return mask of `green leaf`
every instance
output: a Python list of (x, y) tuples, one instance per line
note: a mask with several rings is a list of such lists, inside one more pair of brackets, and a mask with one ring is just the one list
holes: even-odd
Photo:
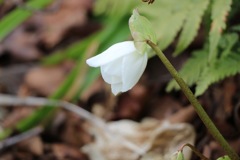
[(139, 8), (139, 12), (144, 15), (147, 15), (152, 23), (157, 34), (157, 37), (159, 41), (160, 48), (163, 50), (169, 46), (169, 45), (174, 39), (182, 27), (185, 19), (187, 18), (189, 10), (190, 4), (190, 0), (181, 0), (181, 2), (177, 0), (156, 0), (153, 5), (143, 5)]
[[(18, 8), (17, 8), (4, 17), (0, 22), (0, 41), (1, 41), (12, 31), (25, 20), (32, 15), (32, 12), (30, 11)], [(26, 4), (34, 8), (40, 9), (44, 7), (49, 4), (53, 0), (31, 0), (31, 1)]]
[(221, 54), (221, 57), (228, 56), (226, 55), (230, 54), (232, 49), (237, 42), (238, 42), (239, 38), (239, 37), (237, 33), (231, 33), (223, 35), (219, 42), (219, 48), (224, 50), (223, 51)]
[(134, 10), (132, 15), (129, 20), (129, 26), (132, 36), (134, 40), (134, 44), (137, 50), (141, 53), (145, 53), (148, 47), (146, 40), (150, 40), (154, 43), (158, 42), (157, 41), (156, 39), (156, 35), (154, 32), (151, 24), (148, 20), (148, 19), (140, 15), (139, 14), (137, 10)]
[(132, 8), (137, 7), (141, 15), (148, 17), (152, 24), (153, 24), (157, 39), (158, 39), (160, 48), (163, 50), (167, 48), (174, 40), (180, 31), (180, 35), (174, 55), (178, 55), (189, 46), (196, 36), (204, 14), (211, 2), (211, 11), (212, 26), (209, 34), (210, 47), (209, 54), (209, 59), (214, 59), (217, 54), (216, 48), (220, 39), (222, 30), (226, 28), (225, 20), (228, 12), (230, 11), (231, 5), (231, 0), (211, 0), (213, 1), (205, 0), (181, 0), (181, 2), (178, 0), (159, 0), (155, 1), (153, 5), (146, 5), (145, 3), (141, 3), (140, 4), (141, 0), (127, 1), (125, 0), (121, 1), (104, 0), (100, 1), (97, 1), (96, 13), (101, 14), (103, 13), (108, 14), (115, 18), (121, 16), (126, 15), (130, 12)]
[(203, 15), (209, 3), (209, 0), (193, 0), (195, 1), (191, 1), (189, 12), (185, 22), (184, 23), (182, 32), (181, 32), (179, 40), (174, 54), (176, 56), (186, 49), (193, 40), (194, 38), (197, 34), (201, 21)]
[(205, 70), (204, 71), (198, 81), (197, 84), (195, 95), (198, 96), (199, 96), (204, 93), (204, 92), (210, 85), (223, 79), (227, 77), (232, 76), (238, 73), (240, 73), (240, 54), (232, 53), (234, 54), (229, 54), (229, 55), (222, 58), (214, 63), (211, 63), (209, 67)]
[(212, 5), (212, 9), (211, 16), (212, 22), (210, 31), (209, 36), (210, 47), (209, 52), (209, 61), (214, 61), (217, 57), (217, 48), (221, 35), (223, 31), (226, 27), (226, 20), (228, 13), (230, 10), (232, 1), (230, 0), (214, 0)]
[(239, 24), (237, 25), (236, 25), (232, 27), (231, 28), (232, 31), (240, 32), (240, 24)]
[(172, 155), (170, 159), (173, 160), (185, 160), (184, 155), (182, 151), (177, 151), (179, 152), (174, 153), (174, 155)]
[(94, 11), (95, 15), (102, 15), (104, 14), (114, 18), (117, 18), (122, 17), (128, 14), (131, 14), (131, 11), (141, 2), (137, 0), (128, 1), (130, 0), (99, 0), (95, 2)]
[(220, 157), (216, 160), (232, 160), (228, 157), (230, 156), (224, 155), (226, 156)]
[(185, 160), (183, 153), (180, 151), (179, 150), (176, 160)]
[[(195, 95), (198, 96), (204, 93), (210, 85), (219, 81), (225, 78), (236, 74), (240, 72), (240, 56), (237, 46), (239, 46), (238, 39), (238, 35), (235, 33), (229, 33), (223, 35), (220, 40), (219, 49), (221, 57), (214, 62), (208, 64), (208, 55), (209, 47), (205, 45), (204, 49), (194, 52), (192, 57), (187, 60), (179, 72), (182, 77), (188, 86), (196, 85), (196, 90)], [(173, 79), (168, 85), (166, 89), (168, 92), (172, 90), (178, 90), (180, 89), (177, 83)]]
[[(200, 50), (194, 52), (192, 57), (185, 62), (183, 66), (179, 72), (179, 73), (184, 80), (187, 84), (188, 86), (192, 86), (197, 83), (198, 80), (201, 75), (204, 68), (207, 67), (207, 62), (208, 54), (207, 50)], [(177, 84), (175, 80), (171, 80), (169, 84), (168, 84), (166, 89), (168, 93), (169, 92), (173, 90), (179, 90), (180, 88), (178, 84)]]

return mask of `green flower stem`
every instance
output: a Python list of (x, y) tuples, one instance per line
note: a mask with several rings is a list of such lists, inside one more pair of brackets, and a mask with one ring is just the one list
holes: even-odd
[(198, 148), (196, 148), (192, 145), (188, 143), (186, 144), (184, 144), (180, 149), (180, 150), (182, 153), (185, 146), (186, 148), (186, 146), (190, 148), (200, 159), (201, 157), (201, 160), (211, 160), (209, 159), (200, 153), (197, 149)]
[(184, 81), (180, 76), (176, 70), (156, 44), (149, 40), (147, 40), (146, 43), (154, 50), (165, 66), (176, 81), (179, 85), (182, 90), (195, 109), (195, 110), (207, 128), (212, 135), (220, 144), (231, 159), (232, 160), (240, 160), (239, 156), (238, 155), (230, 146), (219, 131), (209, 117), (199, 102), (193, 94), (192, 92)]

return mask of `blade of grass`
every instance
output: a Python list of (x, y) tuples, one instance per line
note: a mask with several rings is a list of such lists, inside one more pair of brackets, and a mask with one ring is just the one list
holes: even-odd
[[(0, 22), (0, 41), (1, 41), (11, 32), (19, 25), (33, 14), (31, 11), (26, 10), (19, 8), (17, 8), (4, 17)], [(35, 8), (40, 9), (44, 7), (52, 2), (52, 0), (33, 0), (29, 2), (28, 1), (27, 5)]]
[[(81, 71), (81, 68), (86, 65), (85, 62), (86, 59), (84, 54), (87, 46), (84, 42), (81, 47), (78, 47), (78, 45), (73, 45), (75, 46), (71, 48), (69, 48), (67, 53), (73, 56), (77, 56), (78, 60), (77, 65), (73, 71), (72, 71), (68, 77), (68, 78), (62, 86), (51, 98), (56, 99), (60, 99), (64, 97), (69, 91), (69, 90), (74, 83)], [(125, 40), (129, 33), (128, 28), (128, 26), (124, 28), (124, 27), (118, 25), (123, 21), (116, 20), (111, 29), (111, 31), (109, 34), (109, 28), (105, 29), (103, 33), (101, 35), (100, 33), (100, 38), (96, 40), (97, 39), (93, 40), (101, 45), (99, 48), (100, 51), (104, 50), (109, 44), (110, 43), (115, 43), (113, 42), (122, 40), (123, 37)], [(18, 127), (20, 131), (24, 131), (35, 126), (37, 121), (38, 122), (41, 120), (43, 115), (47, 115), (48, 113), (52, 116), (52, 108), (44, 107), (40, 110), (38, 114), (36, 111), (36, 115), (34, 115), (27, 120), (27, 119), (19, 124)], [(90, 70), (91, 80), (87, 75), (90, 73), (87, 73), (85, 77), (88, 77), (88, 79), (85, 79), (82, 85), (76, 95), (80, 95), (84, 90), (84, 89), (88, 89), (84, 86), (89, 86), (97, 77), (100, 73), (95, 70)], [(87, 40), (89, 46), (93, 41), (91, 41)], [(80, 48), (82, 47), (83, 50), (79, 50), (77, 49), (82, 49)], [(114, 35), (113, 33), (119, 33)], [(124, 34), (123, 33), (125, 32), (125, 36), (123, 36)], [(76, 97), (75, 95), (72, 99)], [(118, 28), (120, 27), (121, 29)], [(108, 37), (110, 36), (111, 38)]]
[[(56, 110), (56, 108), (48, 107), (49, 106), (46, 106), (42, 107), (33, 113), (32, 115), (18, 123), (17, 128), (19, 131), (23, 132), (33, 127), (37, 124), (42, 122), (43, 124), (47, 124), (55, 112)], [(83, 63), (83, 58), (81, 57), (79, 57), (77, 64), (73, 70), (68, 76), (61, 87), (49, 98), (52, 99), (63, 99), (65, 95), (71, 87), (74, 82), (76, 77), (79, 72), (79, 69), (82, 67)]]
[[(101, 46), (100, 46), (98, 51), (99, 53), (105, 50), (105, 49), (113, 44), (123, 40), (126, 40), (128, 38), (129, 34), (129, 30), (128, 25), (120, 25), (120, 27), (118, 27), (118, 31), (116, 32), (115, 30), (114, 36), (111, 36), (103, 42)], [(85, 83), (80, 87), (78, 92), (77, 93), (73, 98), (74, 103), (76, 101), (77, 101), (83, 91), (85, 90), (96, 80), (100, 73), (100, 70), (97, 68), (91, 68), (93, 67), (89, 68), (88, 74), (85, 77)], [(125, 23), (120, 23), (123, 24), (127, 24)]]
[[(20, 121), (16, 126), (17, 129), (21, 132), (23, 132), (35, 126), (40, 123), (47, 124), (47, 123), (51, 118), (54, 114), (56, 110), (56, 108), (53, 108), (49, 106), (45, 106), (40, 108), (34, 112), (28, 117)], [(67, 78), (63, 83), (59, 89), (49, 98), (52, 99), (62, 99), (66, 93), (73, 83), (78, 72), (79, 68), (81, 68), (82, 62), (81, 64), (82, 58), (81, 56), (80, 56), (77, 62), (77, 64), (70, 74), (69, 74)], [(13, 130), (12, 128), (7, 128), (7, 129), (0, 133), (0, 140), (5, 138), (12, 134)], [(81, 54), (82, 56), (85, 54)]]
[[(64, 54), (70, 55), (78, 59), (76, 67), (74, 68), (62, 85), (55, 94), (50, 97), (52, 99), (63, 99), (66, 94), (71, 87), (75, 80), (81, 70), (82, 65), (85, 65), (84, 50), (92, 41), (88, 40), (86, 40), (90, 42), (88, 43), (86, 42), (79, 46), (76, 44), (67, 49), (68, 52)], [(49, 119), (51, 119), (56, 110), (50, 107), (44, 106), (33, 113), (32, 115), (21, 121), (17, 124), (17, 129), (22, 132), (23, 132), (35, 126), (40, 123), (44, 124), (48, 124), (49, 123)], [(126, 38), (129, 34), (128, 27), (122, 27), (122, 25), (120, 25), (122, 21), (123, 20), (117, 20), (117, 22), (112, 26), (110, 25), (112, 28), (110, 33), (106, 28), (100, 35), (102, 35), (96, 39), (101, 44), (99, 48), (99, 51), (101, 51), (111, 44), (118, 41), (121, 41)], [(87, 87), (84, 85), (87, 84), (88, 87), (96, 78), (99, 74), (99, 70), (95, 69), (91, 69), (87, 74), (82, 86), (80, 88), (77, 93), (77, 95), (80, 95)], [(5, 132), (0, 133), (0, 139), (2, 139), (8, 136), (12, 133), (12, 129), (6, 129)], [(82, 51), (78, 49), (82, 47)], [(75, 98), (77, 96), (75, 96), (71, 98)], [(109, 24), (111, 24), (110, 21)]]
[(119, 41), (126, 39), (129, 35), (129, 31), (128, 26), (126, 22), (129, 21), (126, 19), (110, 19), (106, 21), (104, 26), (102, 30), (95, 33), (80, 41), (73, 44), (65, 50), (57, 52), (47, 57), (42, 60), (42, 64), (46, 65), (50, 65), (57, 64), (67, 59), (77, 59), (79, 56), (79, 54), (83, 53), (89, 45), (90, 44), (94, 41), (99, 41), (99, 47), (98, 52), (100, 52), (104, 50), (110, 45)]

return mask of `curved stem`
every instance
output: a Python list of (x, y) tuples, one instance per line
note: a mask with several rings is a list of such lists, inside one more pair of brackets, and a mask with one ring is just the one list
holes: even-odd
[(217, 141), (218, 141), (228, 155), (231, 159), (232, 160), (238, 160), (240, 159), (238, 155), (230, 146), (219, 131), (216, 127), (203, 108), (192, 92), (184, 81), (180, 76), (176, 70), (156, 44), (149, 40), (146, 41), (146, 42), (156, 53), (170, 73), (179, 85), (181, 89), (184, 93), (185, 95), (188, 99), (195, 109), (195, 110), (201, 119), (208, 130), (215, 139)]
[(202, 159), (200, 160), (210, 160), (208, 158), (203, 155), (192, 145), (188, 143), (186, 144), (185, 144), (181, 147), (180, 151), (183, 151), (183, 148), (187, 146), (188, 147), (200, 158)]

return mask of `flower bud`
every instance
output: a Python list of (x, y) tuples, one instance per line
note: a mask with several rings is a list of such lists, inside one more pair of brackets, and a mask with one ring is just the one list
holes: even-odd
[(129, 20), (129, 26), (132, 36), (134, 40), (134, 44), (136, 48), (141, 54), (146, 53), (147, 50), (149, 46), (147, 45), (146, 40), (150, 40), (154, 43), (158, 42), (157, 41), (156, 35), (153, 30), (152, 26), (148, 19), (140, 15), (136, 9), (132, 11), (134, 12), (133, 13)]

